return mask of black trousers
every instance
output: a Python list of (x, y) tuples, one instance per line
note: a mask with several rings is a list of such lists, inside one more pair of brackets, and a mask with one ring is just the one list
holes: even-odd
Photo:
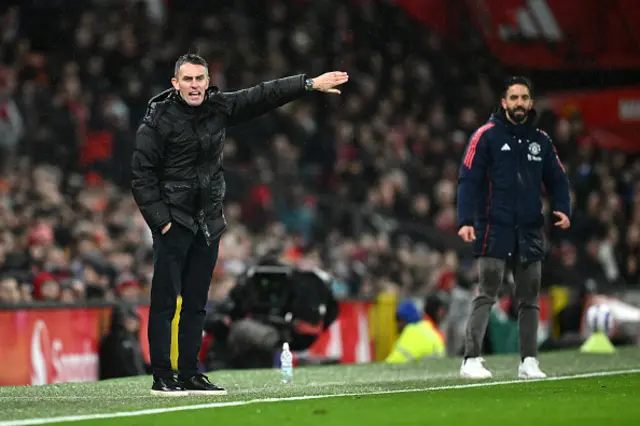
[(148, 330), (151, 364), (154, 377), (171, 377), (174, 373), (171, 367), (170, 357), (171, 335), (171, 323), (175, 314), (177, 295), (182, 295), (182, 306), (180, 315), (178, 339), (178, 368), (180, 377), (186, 379), (198, 373), (198, 354), (201, 346), (206, 304), (212, 275), (218, 257), (219, 239), (215, 240), (208, 246), (202, 232), (195, 233), (174, 221), (169, 231), (163, 235), (154, 234), (154, 272), (152, 283)]

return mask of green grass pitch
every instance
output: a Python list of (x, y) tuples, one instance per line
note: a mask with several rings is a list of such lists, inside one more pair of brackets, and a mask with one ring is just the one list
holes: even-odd
[(88, 383), (74, 383), (28, 387), (0, 387), (0, 426), (24, 426), (33, 424), (150, 425), (261, 425), (292, 424), (308, 426), (343, 425), (430, 425), (505, 424), (548, 426), (637, 424), (640, 419), (640, 348), (626, 348), (612, 355), (589, 355), (571, 351), (548, 353), (541, 355), (541, 368), (551, 376), (548, 380), (525, 382), (517, 379), (518, 357), (512, 355), (487, 357), (486, 364), (494, 373), (493, 380), (469, 382), (458, 378), (460, 359), (432, 359), (404, 365), (371, 364), (298, 368), (294, 370), (294, 384), (280, 384), (278, 370), (223, 371), (210, 375), (211, 380), (228, 388), (229, 394), (223, 397), (155, 397), (150, 395), (150, 377), (143, 377)]

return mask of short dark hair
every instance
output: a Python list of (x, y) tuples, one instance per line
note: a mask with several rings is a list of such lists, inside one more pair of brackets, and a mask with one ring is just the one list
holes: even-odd
[(204, 66), (208, 73), (208, 64), (206, 60), (200, 56), (192, 53), (188, 53), (181, 56), (176, 60), (174, 68), (174, 76), (177, 78), (180, 67), (186, 63), (194, 64), (195, 65), (200, 65)]
[(527, 87), (529, 91), (530, 97), (534, 98), (533, 97), (533, 84), (531, 80), (526, 77), (522, 76), (513, 76), (506, 79), (504, 83), (502, 98), (506, 98), (509, 88), (515, 85), (523, 85)]

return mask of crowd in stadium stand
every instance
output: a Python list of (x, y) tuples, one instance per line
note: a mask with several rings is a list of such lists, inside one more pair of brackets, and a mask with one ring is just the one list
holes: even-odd
[[(417, 296), (458, 286), (469, 287), (474, 281), (474, 263), (456, 237), (456, 185), (459, 163), (470, 134), (486, 120), (499, 99), (502, 74), (473, 37), (453, 47), (385, 2), (349, 3), (335, 0), (305, 4), (298, 2), (197, 2), (187, 10), (156, 10), (151, 14), (142, 6), (56, 9), (55, 2), (43, 9), (8, 8), (0, 18), (0, 273), (0, 305), (23, 302), (136, 299), (148, 293), (152, 271), (151, 236), (128, 190), (128, 167), (136, 129), (150, 97), (168, 87), (176, 57), (188, 50), (200, 52), (209, 62), (212, 83), (224, 90), (246, 87), (267, 79), (303, 72), (313, 76), (332, 69), (348, 71), (352, 79), (339, 98), (311, 94), (246, 125), (229, 130), (224, 153), (228, 191), (225, 213), (230, 228), (223, 238), (210, 298), (221, 298), (248, 264), (264, 252), (278, 247), (287, 261), (323, 267), (335, 276), (334, 290), (338, 296), (372, 296), (384, 289)], [(553, 247), (544, 283), (560, 282), (585, 291), (607, 291), (621, 285), (639, 286), (640, 220), (640, 162), (621, 153), (603, 152), (586, 140), (580, 116), (560, 119), (541, 109), (539, 125), (551, 134), (572, 181), (574, 212), (572, 229), (564, 233), (552, 232)]]

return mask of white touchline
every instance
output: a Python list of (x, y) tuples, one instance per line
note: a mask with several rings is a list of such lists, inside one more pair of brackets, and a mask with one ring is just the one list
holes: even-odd
[(92, 420), (160, 414), (181, 411), (229, 407), (263, 403), (323, 399), (329, 398), (378, 395), (447, 390), (529, 383), (544, 381), (552, 381), (609, 376), (627, 374), (640, 374), (640, 369), (629, 369), (624, 370), (597, 372), (551, 377), (545, 379), (513, 380), (486, 382), (480, 382), (409, 389), (400, 389), (384, 391), (344, 393), (275, 398), (271, 398), (237, 401), (218, 402), (203, 404), (180, 406), (124, 412), (55, 417), (17, 420), (0, 422), (0, 426), (23, 426)]
[[(447, 380), (459, 378), (458, 373), (435, 374), (429, 375), (425, 373), (411, 377), (404, 375), (400, 378), (393, 379), (389, 377), (380, 378), (376, 378), (376, 383), (377, 387), (384, 387), (384, 384), (391, 383), (399, 385), (406, 381), (416, 382), (416, 381), (439, 380)], [(65, 401), (96, 400), (97, 396), (71, 395), (41, 396), (37, 395), (38, 400)], [(323, 388), (329, 388), (337, 386), (343, 386), (346, 382), (344, 381), (325, 381), (319, 382), (315, 381), (304, 384), (310, 391), (316, 391)], [(28, 401), (34, 399), (34, 396), (10, 396), (0, 395), (0, 408), (4, 401)], [(99, 396), (100, 401), (131, 399), (130, 395), (121, 394), (117, 395)], [(255, 393), (255, 390), (249, 389), (239, 389), (233, 391), (233, 396), (241, 397), (247, 395)], [(362, 385), (367, 385), (371, 380), (361, 378), (355, 379), (349, 378), (349, 384)], [(145, 393), (144, 395), (135, 395), (135, 399), (153, 399), (157, 400), (158, 396)], [(282, 387), (277, 385), (270, 385), (262, 389), (267, 393), (278, 389), (282, 389)]]

